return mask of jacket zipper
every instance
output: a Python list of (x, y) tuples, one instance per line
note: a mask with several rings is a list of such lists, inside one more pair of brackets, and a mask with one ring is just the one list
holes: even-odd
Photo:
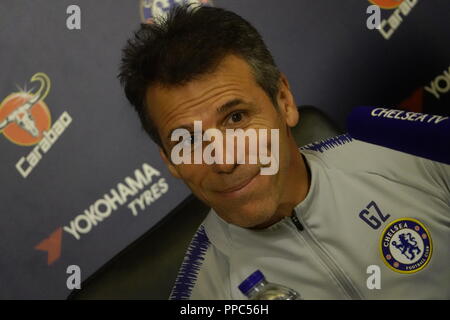
[(360, 294), (349, 280), (345, 275), (342, 270), (337, 264), (331, 256), (319, 245), (317, 241), (312, 235), (304, 226), (305, 224), (300, 221), (295, 212), (292, 213), (291, 219), (293, 223), (305, 241), (313, 250), (312, 250), (318, 257), (328, 269), (329, 273), (332, 274), (346, 294), (352, 299), (357, 300), (361, 300), (362, 298)]

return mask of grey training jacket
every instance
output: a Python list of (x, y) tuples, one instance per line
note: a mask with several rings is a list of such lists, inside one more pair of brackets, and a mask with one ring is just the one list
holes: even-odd
[(198, 230), (190, 245), (171, 294), (170, 299), (247, 299), (238, 289), (238, 285), (255, 270), (260, 269), (269, 281), (287, 286), (298, 291), (303, 299), (450, 299), (450, 293), (450, 166), (354, 139), (346, 134), (300, 148), (311, 170), (311, 186), (306, 198), (294, 208), (298, 221), (288, 217), (266, 229), (257, 231), (243, 228), (226, 223), (212, 209)]

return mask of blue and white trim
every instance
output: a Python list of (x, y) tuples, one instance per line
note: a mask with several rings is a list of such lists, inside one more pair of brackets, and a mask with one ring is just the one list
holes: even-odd
[(203, 225), (199, 227), (190, 244), (174, 285), (170, 298), (170, 300), (187, 300), (190, 298), (192, 290), (196, 282), (198, 274), (203, 263), (206, 252), (210, 244), (209, 238), (207, 236)]
[(330, 138), (323, 140), (319, 142), (314, 142), (310, 144), (304, 146), (299, 149), (303, 150), (311, 150), (323, 153), (324, 151), (338, 147), (350, 142), (354, 140), (353, 139), (348, 133), (346, 134), (345, 134)]

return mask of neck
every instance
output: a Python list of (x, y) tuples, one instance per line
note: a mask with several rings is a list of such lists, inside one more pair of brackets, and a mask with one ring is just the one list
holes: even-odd
[(311, 184), (311, 175), (310, 170), (303, 155), (299, 151), (297, 146), (295, 143), (291, 143), (290, 149), (291, 157), (290, 165), (286, 177), (287, 180), (283, 187), (285, 191), (279, 205), (273, 218), (263, 224), (257, 226), (251, 229), (261, 229), (266, 228), (274, 224), (284, 218), (292, 215), (295, 207), (306, 198)]

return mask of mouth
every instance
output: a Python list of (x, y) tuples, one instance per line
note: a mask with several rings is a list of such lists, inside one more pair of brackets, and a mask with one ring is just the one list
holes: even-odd
[(230, 197), (235, 197), (240, 195), (246, 192), (250, 188), (257, 176), (258, 176), (259, 172), (258, 173), (233, 187), (217, 192), (223, 196)]

